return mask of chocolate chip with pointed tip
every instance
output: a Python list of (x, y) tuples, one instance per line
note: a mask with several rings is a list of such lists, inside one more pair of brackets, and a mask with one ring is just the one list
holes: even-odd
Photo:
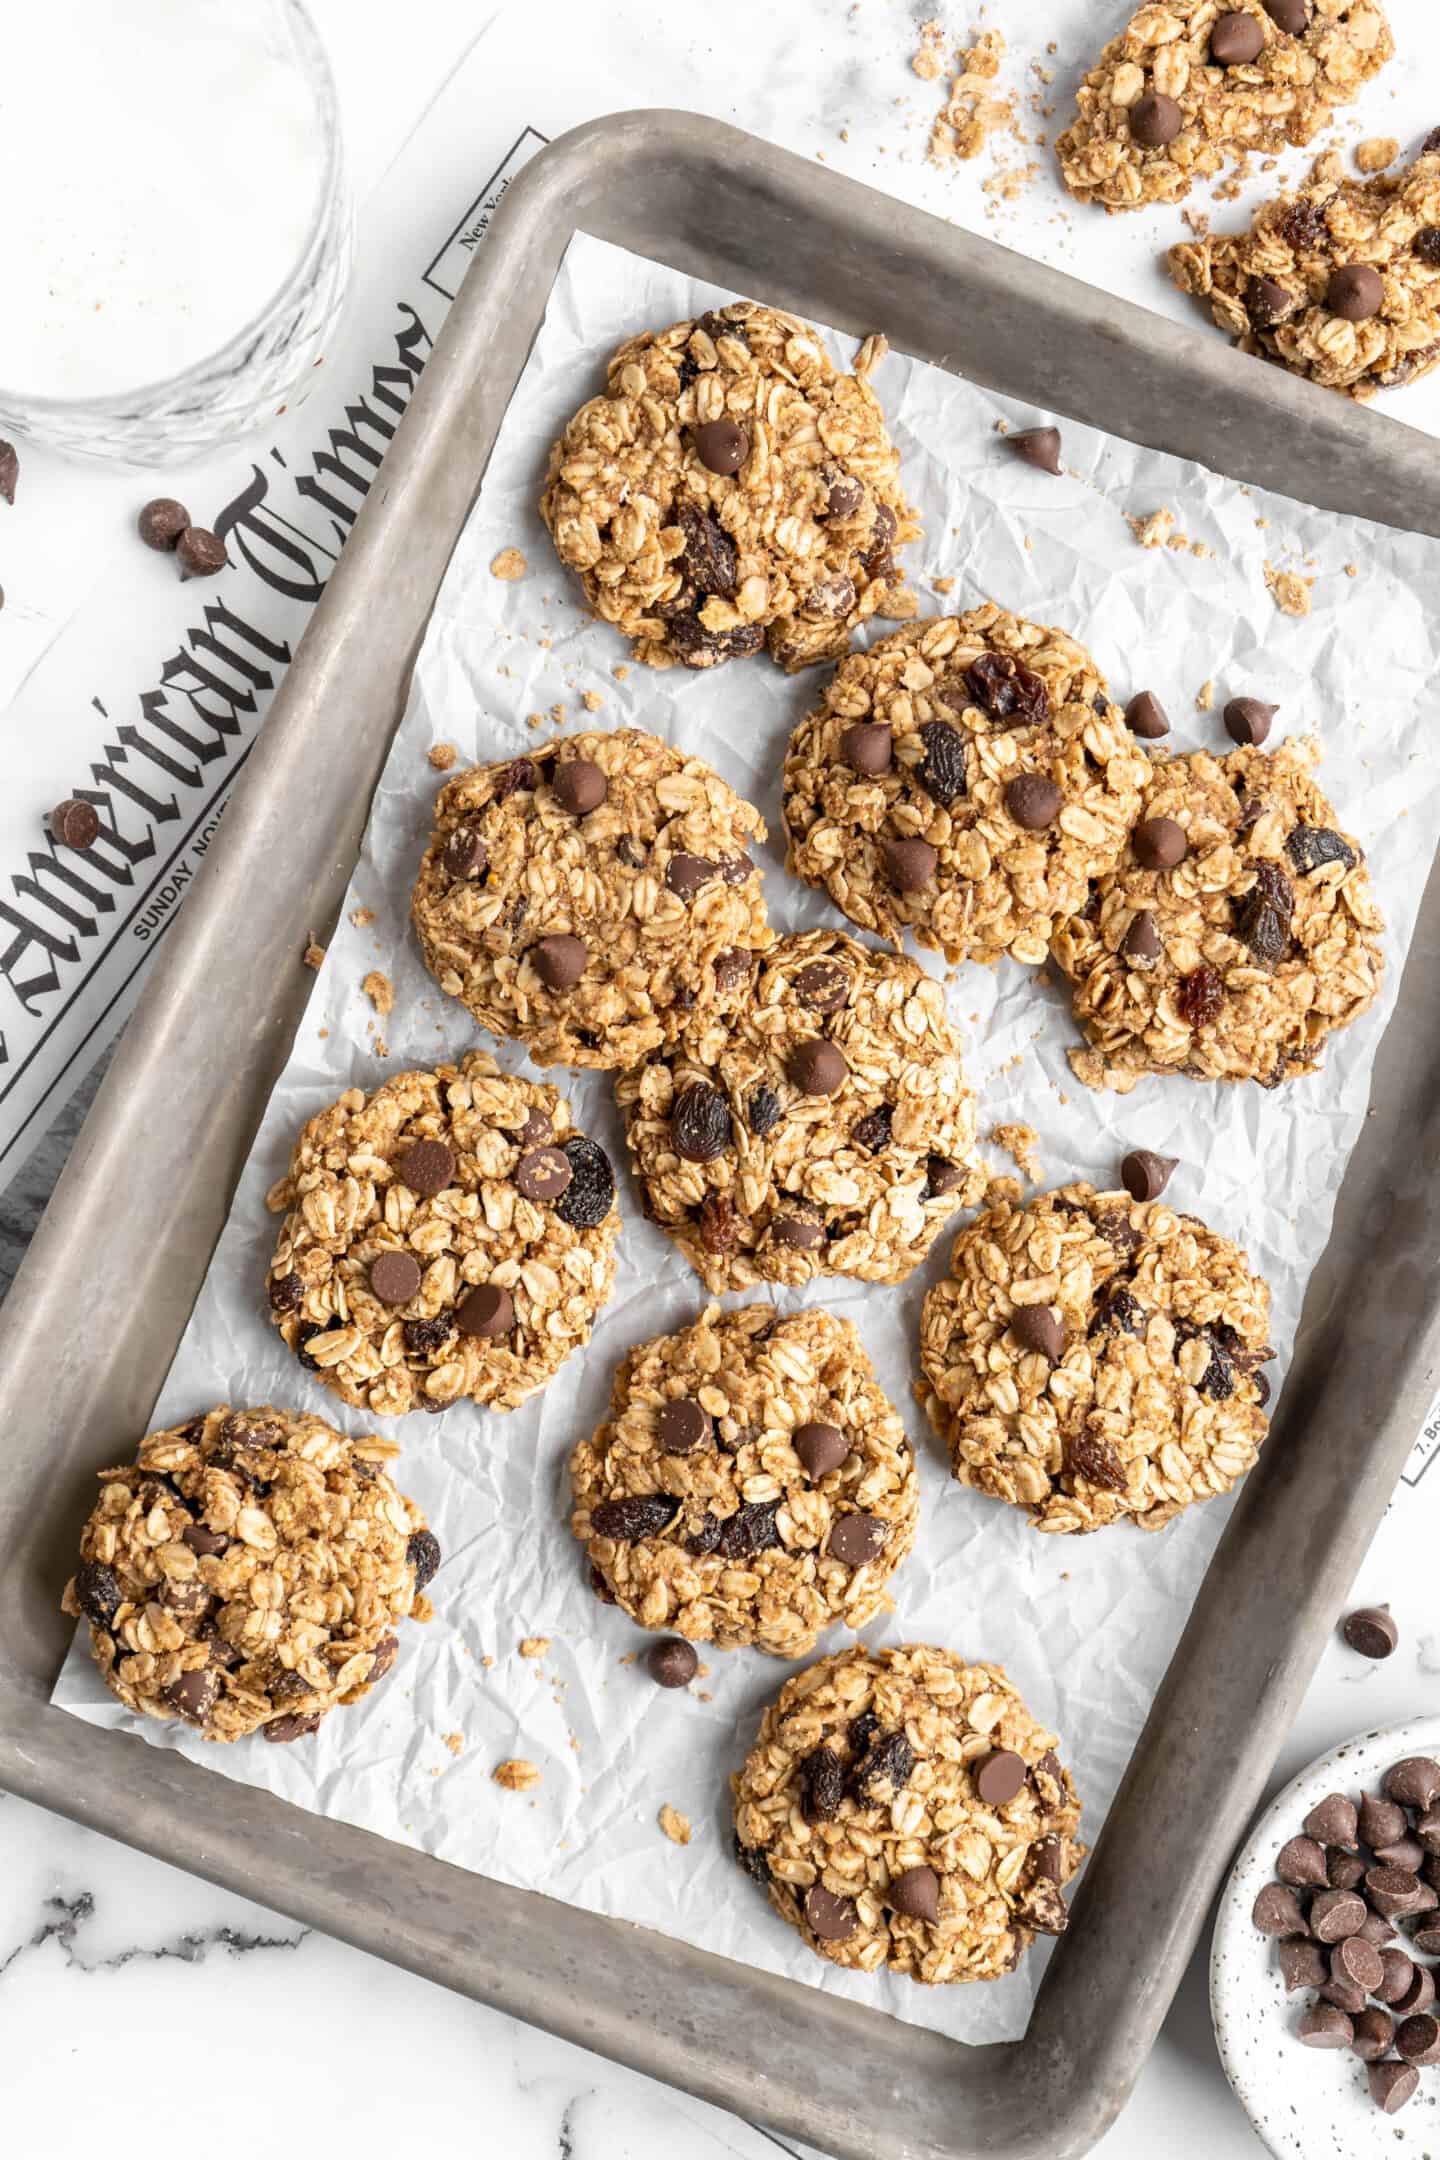
[(919, 838), (895, 838), (886, 836), (881, 841), (881, 855), (891, 881), (901, 893), (916, 893), (933, 883), (938, 863), (938, 853), (932, 845)]
[(1324, 1887), (1328, 1881), (1325, 1852), (1318, 1841), (1303, 1835), (1290, 1838), (1281, 1848), (1276, 1859), (1276, 1872), (1281, 1881), (1295, 1888)]
[(589, 954), (584, 942), (571, 934), (553, 934), (541, 938), (531, 950), (530, 956), (536, 972), (545, 987), (557, 993), (569, 990), (580, 980), (588, 965)]
[(1146, 690), (1133, 695), (1124, 709), (1127, 726), (1136, 737), (1146, 740), (1158, 739), (1170, 733), (1170, 723), (1163, 707), (1153, 692)]
[(568, 759), (558, 764), (552, 778), (552, 791), (561, 807), (576, 818), (584, 817), (597, 808), (606, 800), (609, 788), (608, 780), (602, 768), (592, 760), (577, 757)]
[(835, 1894), (816, 1882), (806, 1891), (804, 1903), (805, 1917), (813, 1933), (823, 1941), (845, 1941), (853, 1934), (858, 1924), (858, 1912), (853, 1900)]
[(224, 544), (214, 532), (191, 524), (178, 537), (175, 553), (181, 569), (182, 579), (206, 578), (217, 574), (229, 564)]
[(1164, 948), (1154, 912), (1141, 909), (1134, 915), (1121, 942), (1120, 952), (1134, 963), (1150, 963), (1159, 958)]
[(1024, 831), (1042, 831), (1052, 825), (1059, 813), (1063, 800), (1062, 789), (1046, 776), (1036, 773), (1024, 773), (1008, 781), (1004, 791), (1004, 800), (1010, 815)]
[[(1415, 2066), (1394, 2058), (1387, 2058), (1367, 2064), (1367, 2082), (1372, 2101), (1387, 2116), (1397, 2113), (1413, 2096), (1419, 2084), (1419, 2072)], [(1277, 0), (1267, 0), (1267, 5), (1273, 6)]]
[(185, 1721), (203, 1727), (207, 1722), (220, 1693), (220, 1674), (208, 1665), (197, 1669), (186, 1670), (161, 1691), (161, 1699)]
[(1266, 13), (1279, 29), (1291, 35), (1301, 35), (1310, 23), (1310, 0), (1260, 0)]
[(1004, 439), (1008, 447), (1023, 461), (1052, 475), (1060, 475), (1061, 434), (1053, 425), (1009, 433)]
[(1058, 1315), (1051, 1307), (1041, 1304), (1018, 1307), (1012, 1315), (1010, 1326), (1015, 1339), (1025, 1353), (1038, 1352), (1053, 1365), (1060, 1361), (1064, 1352), (1064, 1331)]
[(443, 865), (448, 875), (457, 882), (481, 875), (488, 867), (488, 852), (476, 831), (469, 826), (461, 825), (449, 836), (442, 857)]
[(1244, 288), (1244, 304), (1251, 323), (1258, 328), (1271, 327), (1293, 313), (1298, 303), (1294, 295), (1275, 279), (1260, 275), (1251, 275)]
[(1154, 1201), (1165, 1188), (1178, 1162), (1178, 1158), (1167, 1157), (1146, 1149), (1135, 1149), (1126, 1154), (1121, 1163), (1121, 1180), (1132, 1199), (1138, 1202)]
[(702, 423), (694, 431), (695, 450), (702, 464), (715, 476), (729, 477), (738, 472), (749, 456), (751, 444), (748, 432), (732, 419), (722, 417)]
[(1387, 1770), (1382, 1781), (1385, 1796), (1407, 1807), (1426, 1809), (1440, 1796), (1440, 1763), (1427, 1756), (1414, 1756), (1402, 1759)]
[(1289, 1993), (1301, 1988), (1318, 1989), (1326, 1983), (1328, 1976), (1328, 1965), (1324, 1954), (1319, 1945), (1302, 1938), (1286, 1938), (1278, 1943), (1277, 1960), (1285, 1991)]
[(895, 1912), (933, 1925), (938, 1919), (940, 1880), (936, 1871), (927, 1865), (917, 1864), (892, 1877), (884, 1895), (885, 1901)]
[(1384, 284), (1379, 272), (1368, 264), (1338, 265), (1331, 273), (1326, 290), (1326, 305), (1333, 315), (1350, 322), (1368, 321), (1379, 313), (1384, 301)]
[(1223, 712), (1223, 721), (1227, 734), (1239, 745), (1258, 746), (1268, 738), (1277, 706), (1248, 696), (1228, 700)]
[(1165, 147), (1180, 135), (1183, 125), (1183, 114), (1178, 102), (1163, 93), (1151, 91), (1143, 95), (1129, 110), (1129, 127), (1132, 140), (1146, 148)]
[(137, 515), (137, 532), (146, 546), (160, 552), (172, 552), (191, 521), (185, 506), (175, 499), (162, 497), (149, 500)]
[(1358, 1812), (1354, 1803), (1343, 1794), (1331, 1793), (1315, 1804), (1304, 1819), (1303, 1827), (1306, 1833), (1325, 1845), (1353, 1849), (1356, 1843), (1358, 1827)]
[(1210, 40), (1210, 57), (1215, 64), (1224, 67), (1249, 64), (1259, 57), (1264, 48), (1264, 32), (1257, 18), (1246, 12), (1235, 10), (1220, 15), (1214, 24)]
[(842, 1087), (849, 1072), (848, 1062), (837, 1045), (825, 1038), (813, 1038), (796, 1044), (786, 1059), (786, 1073), (791, 1083), (809, 1096), (832, 1096)]
[(865, 777), (876, 777), (889, 770), (893, 760), (893, 731), (888, 725), (877, 723), (860, 723), (845, 729), (839, 740), (840, 757), (854, 770)]
[(1156, 870), (1173, 868), (1184, 859), (1188, 851), (1188, 839), (1184, 828), (1176, 821), (1163, 816), (1141, 820), (1132, 830), (1131, 843), (1136, 860), (1145, 868)]
[(792, 1438), (792, 1445), (811, 1481), (817, 1481), (842, 1466), (850, 1454), (849, 1444), (840, 1428), (827, 1422), (811, 1421), (796, 1428)]
[(1334, 2049), (1349, 2048), (1353, 2038), (1352, 2018), (1335, 2004), (1321, 2002), (1302, 2014), (1296, 2028), (1297, 2036), (1303, 2044), (1316, 2049)]
[(1306, 1918), (1291, 1887), (1278, 1882), (1264, 1884), (1257, 1894), (1252, 1906), (1252, 1924), (1260, 1933), (1274, 1937), (1292, 1937), (1306, 1935)]

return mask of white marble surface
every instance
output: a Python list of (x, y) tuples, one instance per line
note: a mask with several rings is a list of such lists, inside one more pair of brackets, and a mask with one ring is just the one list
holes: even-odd
[[(368, 1958), (9, 1797), (0, 1796), (0, 2150), (26, 2160), (93, 2160), (94, 2153), (202, 2142), (210, 2160), (249, 2160), (259, 2143), (374, 2159), (413, 2147), (514, 2159), (757, 2160), (782, 2148), (768, 2134)], [(1044, 183), (987, 220), (977, 168), (950, 179), (922, 165), (924, 124), (936, 96), (907, 72), (915, 23), (935, 13), (960, 32), (973, 11), (941, 0), (730, 0), (723, 11), (645, 0), (547, 0), (543, 38), (574, 67), (590, 39), (602, 42), (607, 80), (623, 80), (627, 102), (687, 104), (725, 116), (1152, 305), (1171, 306), (1154, 255), (1174, 224), (1066, 214), (1059, 193)], [(471, 0), (408, 0), (402, 34), (383, 0), (311, 0), (334, 57), (358, 179), (377, 173), (484, 17)], [(1197, 1958), (1125, 2115), (1098, 2148), (1106, 2160), (1180, 2149), (1216, 2160), (1253, 2160), (1260, 2150), (1218, 2069)], [(1412, 1573), (1395, 1567), (1398, 1534), (1384, 1529), (1356, 1592), (1394, 1602), (1405, 1646), (1386, 1668), (1363, 1668), (1332, 1645), (1276, 1769), (1275, 1783), (1348, 1731), (1435, 1704), (1440, 1640)], [(58, 1167), (73, 1119), (0, 1204), (0, 1286)], [(1042, 32), (1076, 53), (1094, 46), (1125, 11), (1119, 0), (1052, 0)], [(1363, 132), (1414, 135), (1431, 123), (1420, 75), (1396, 68), (1396, 94), (1376, 92)], [(1393, 13), (1420, 28), (1425, 0), (1397, 0)], [(1440, 406), (1415, 398), (1399, 408), (1420, 425)], [(1033, 12), (993, 9), (1007, 27)]]

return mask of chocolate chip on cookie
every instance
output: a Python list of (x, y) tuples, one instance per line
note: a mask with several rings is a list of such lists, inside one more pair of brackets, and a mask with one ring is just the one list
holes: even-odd
[(1027, 831), (1041, 831), (1052, 825), (1059, 813), (1063, 799), (1062, 791), (1053, 781), (1038, 773), (1024, 773), (1007, 783), (1004, 793), (1006, 806), (1016, 823)]
[(1169, 817), (1153, 817), (1141, 821), (1132, 831), (1131, 844), (1136, 860), (1146, 869), (1159, 870), (1175, 867), (1184, 859), (1188, 850), (1188, 839), (1183, 827)]
[(515, 1185), (524, 1198), (543, 1204), (553, 1204), (564, 1194), (572, 1182), (573, 1172), (569, 1161), (562, 1149), (550, 1145), (531, 1149), (521, 1157), (515, 1171)]
[(823, 1038), (815, 1038), (796, 1044), (786, 1062), (787, 1076), (798, 1089), (809, 1096), (828, 1096), (834, 1094), (844, 1085), (849, 1069), (845, 1056), (836, 1044)]
[(589, 962), (589, 952), (583, 941), (571, 934), (553, 934), (542, 937), (531, 950), (531, 959), (540, 980), (550, 990), (560, 993), (572, 989), (584, 974)]
[(485, 1284), (472, 1289), (455, 1310), (455, 1323), (461, 1334), (480, 1339), (494, 1339), (508, 1333), (514, 1325), (515, 1317), (513, 1301), (508, 1290), (497, 1284)]
[(877, 723), (860, 723), (845, 730), (839, 739), (840, 756), (857, 772), (867, 777), (874, 777), (889, 771), (893, 760), (893, 730), (888, 726)]
[(709, 1416), (698, 1402), (688, 1397), (667, 1401), (662, 1407), (657, 1420), (657, 1436), (662, 1452), (671, 1455), (687, 1455), (708, 1442), (712, 1436), (713, 1428)]
[(1215, 64), (1224, 67), (1249, 64), (1259, 57), (1264, 48), (1264, 32), (1259, 22), (1254, 16), (1242, 11), (1231, 11), (1218, 16), (1211, 33), (1210, 54)]
[(1064, 1353), (1064, 1330), (1058, 1316), (1051, 1307), (1039, 1304), (1020, 1306), (1013, 1312), (1010, 1324), (1013, 1337), (1025, 1352), (1037, 1352), (1047, 1358), (1052, 1365), (1060, 1361)]
[(1326, 303), (1331, 313), (1347, 321), (1358, 322), (1369, 320), (1379, 313), (1384, 301), (1384, 286), (1380, 274), (1369, 264), (1339, 265), (1330, 274), (1326, 295)]
[(1007, 1805), (1024, 1789), (1026, 1782), (1026, 1766), (1022, 1757), (1013, 1751), (1001, 1749), (993, 1751), (980, 1760), (973, 1772), (977, 1793), (987, 1805), (997, 1807)]
[(592, 760), (581, 757), (570, 757), (557, 764), (552, 780), (555, 797), (564, 809), (577, 818), (587, 815), (607, 799), (609, 784), (603, 769)]
[(750, 437), (744, 428), (728, 418), (720, 418), (700, 424), (694, 431), (695, 450), (702, 464), (716, 476), (729, 476), (738, 472), (750, 454)]
[(1164, 147), (1175, 140), (1181, 132), (1184, 123), (1182, 110), (1176, 101), (1163, 93), (1151, 91), (1141, 96), (1129, 109), (1129, 126), (1132, 139), (1146, 148)]
[(849, 1444), (839, 1427), (826, 1422), (812, 1421), (798, 1426), (792, 1437), (792, 1445), (811, 1480), (816, 1482), (843, 1465), (850, 1454)]
[(455, 1157), (449, 1145), (436, 1140), (424, 1140), (412, 1145), (394, 1164), (395, 1173), (402, 1183), (419, 1196), (432, 1197), (450, 1186), (454, 1179), (456, 1167)]
[(382, 1251), (371, 1263), (368, 1276), (371, 1292), (382, 1305), (397, 1307), (409, 1302), (419, 1290), (422, 1279), (422, 1271), (418, 1261), (411, 1253), (399, 1250)]
[(884, 837), (881, 841), (881, 854), (890, 879), (900, 892), (909, 893), (920, 891), (934, 882), (939, 856), (933, 846), (919, 838), (903, 839)]

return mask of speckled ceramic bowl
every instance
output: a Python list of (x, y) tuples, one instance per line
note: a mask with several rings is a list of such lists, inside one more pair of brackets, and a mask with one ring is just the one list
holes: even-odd
[(1274, 1878), (1274, 1861), (1285, 1840), (1300, 1833), (1304, 1816), (1328, 1792), (1378, 1791), (1382, 1775), (1394, 1762), (1417, 1753), (1440, 1757), (1440, 1714), (1356, 1735), (1309, 1765), (1283, 1790), (1256, 1823), (1234, 1866), (1222, 1896), (1212, 1942), (1209, 1992), (1218, 2050), (1233, 2089), (1270, 2152), (1285, 2160), (1370, 2160), (1400, 2150), (1415, 2154), (1440, 2153), (1440, 2068), (1422, 2069), (1416, 2094), (1394, 2117), (1384, 2117), (1369, 2097), (1365, 2065), (1347, 2049), (1331, 2052), (1306, 2048), (1294, 2032), (1303, 2007), (1313, 1998), (1302, 1990), (1286, 1997), (1276, 1959), (1275, 1942), (1254, 1929), (1250, 1915), (1258, 1889)]

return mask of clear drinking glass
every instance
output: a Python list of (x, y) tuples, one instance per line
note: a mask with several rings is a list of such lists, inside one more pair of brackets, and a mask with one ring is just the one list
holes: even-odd
[(353, 241), (334, 83), (321, 42), (300, 0), (68, 0), (16, 12), (0, 77), (0, 355), (0, 435), (17, 434), (78, 457), (161, 465), (184, 462), (254, 429), (305, 394), (344, 305)]

